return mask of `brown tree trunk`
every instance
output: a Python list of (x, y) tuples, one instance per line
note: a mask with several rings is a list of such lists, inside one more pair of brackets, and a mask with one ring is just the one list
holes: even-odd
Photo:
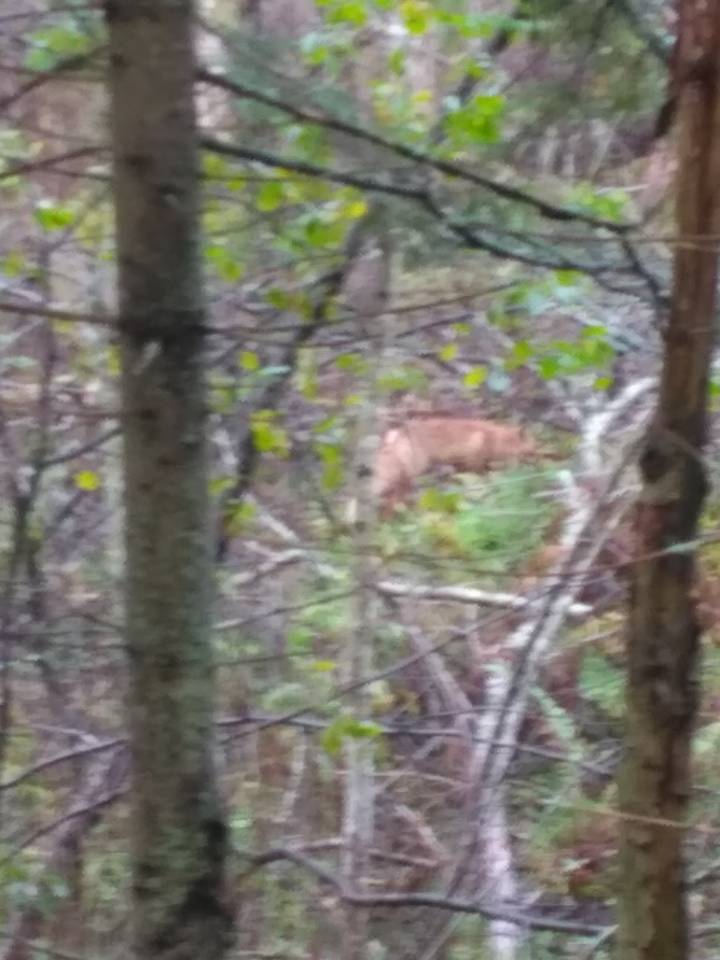
[(682, 851), (691, 785), (690, 752), (697, 697), (698, 624), (693, 593), (697, 570), (692, 545), (706, 489), (702, 452), (706, 437), (708, 383), (716, 318), (717, 238), (720, 227), (720, 106), (717, 99), (720, 62), (720, 0), (682, 0), (676, 65), (679, 95), (679, 170), (677, 182), (677, 231), (680, 241), (675, 251), (673, 286), (658, 407), (640, 459), (643, 487), (636, 509), (637, 559), (632, 580), (628, 635), (627, 741), (625, 762), (619, 783), (622, 814), (619, 955), (625, 960), (679, 960), (688, 956), (688, 922), (684, 891), (685, 874)]
[(218, 799), (213, 761), (213, 676), (211, 658), (211, 565), (206, 437), (207, 429), (203, 358), (204, 310), (198, 247), (198, 159), (193, 98), (192, 0), (108, 0), (105, 7), (110, 37), (110, 79), (120, 301), (125, 460), (127, 642), (130, 661), (130, 731), (133, 766), (132, 807), (135, 951), (140, 959), (217, 960), (228, 945), (229, 918), (222, 900), (226, 831)]

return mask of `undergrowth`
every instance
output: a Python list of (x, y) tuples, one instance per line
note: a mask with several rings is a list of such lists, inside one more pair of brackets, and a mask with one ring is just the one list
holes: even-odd
[(545, 542), (548, 529), (556, 513), (556, 506), (550, 493), (551, 473), (532, 467), (521, 467), (484, 476), (462, 476), (446, 489), (428, 488), (394, 520), (380, 531), (382, 552), (386, 558), (397, 560), (408, 574), (416, 564), (427, 573), (428, 559), (433, 565), (433, 575), (442, 581), (460, 581), (486, 586), (499, 586), (509, 574), (516, 573), (526, 559)]

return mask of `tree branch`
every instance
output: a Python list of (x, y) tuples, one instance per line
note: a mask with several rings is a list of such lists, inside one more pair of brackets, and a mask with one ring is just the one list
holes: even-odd
[(281, 111), (299, 121), (323, 127), (372, 144), (410, 161), (417, 166), (428, 167), (453, 179), (465, 181), (483, 189), (502, 199), (529, 206), (544, 218), (555, 221), (583, 223), (594, 228), (605, 229), (614, 234), (621, 235), (634, 228), (633, 224), (619, 224), (550, 203), (520, 189), (498, 182), (452, 162), (435, 157), (421, 150), (386, 138), (374, 132), (337, 118), (317, 114), (311, 111), (286, 102), (276, 97), (249, 87), (202, 68), (198, 73), (198, 78), (202, 81), (219, 87), (241, 98), (254, 100)]
[(515, 910), (490, 907), (476, 901), (447, 897), (430, 893), (358, 894), (348, 889), (332, 871), (301, 853), (290, 848), (272, 848), (261, 854), (249, 855), (250, 866), (245, 876), (264, 866), (280, 862), (288, 862), (312, 874), (320, 882), (329, 885), (343, 902), (363, 908), (398, 908), (417, 907), (438, 909), (458, 913), (478, 915), (490, 920), (504, 920), (513, 924), (538, 931), (549, 931), (571, 935), (596, 937), (606, 929), (603, 925), (586, 924), (528, 913), (521, 909)]

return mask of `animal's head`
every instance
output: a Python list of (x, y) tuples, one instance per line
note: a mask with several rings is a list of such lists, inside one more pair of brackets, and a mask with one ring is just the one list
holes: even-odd
[(394, 491), (407, 485), (409, 481), (405, 447), (407, 442), (401, 431), (397, 429), (390, 429), (384, 435), (376, 454), (372, 482), (372, 491), (374, 496), (381, 498), (391, 495)]
[(539, 445), (533, 436), (528, 433), (520, 426), (487, 422), (480, 422), (478, 429), (484, 430), (488, 438), (489, 460), (495, 463), (515, 463), (533, 462), (541, 459), (542, 455)]

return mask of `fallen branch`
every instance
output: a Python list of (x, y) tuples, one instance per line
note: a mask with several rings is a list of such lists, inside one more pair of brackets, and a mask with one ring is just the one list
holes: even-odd
[[(455, 602), (513, 610), (524, 610), (536, 600), (507, 592), (487, 591), (465, 586), (438, 586), (434, 587), (405, 583), (398, 581), (385, 580), (376, 584), (377, 591), (385, 596), (394, 597), (407, 597), (418, 600)], [(584, 617), (592, 612), (593, 607), (585, 603), (573, 602), (568, 609), (569, 616)]]
[(431, 908), (452, 912), (482, 916), (490, 920), (499, 920), (537, 931), (548, 931), (586, 937), (596, 937), (607, 929), (604, 925), (587, 924), (529, 913), (521, 909), (516, 910), (495, 908), (476, 901), (449, 897), (431, 893), (359, 894), (347, 888), (331, 870), (292, 848), (273, 848), (263, 853), (249, 856), (250, 865), (244, 876), (246, 877), (261, 867), (280, 862), (289, 862), (311, 874), (320, 882), (329, 885), (344, 903), (364, 908), (406, 908), (410, 907)]

